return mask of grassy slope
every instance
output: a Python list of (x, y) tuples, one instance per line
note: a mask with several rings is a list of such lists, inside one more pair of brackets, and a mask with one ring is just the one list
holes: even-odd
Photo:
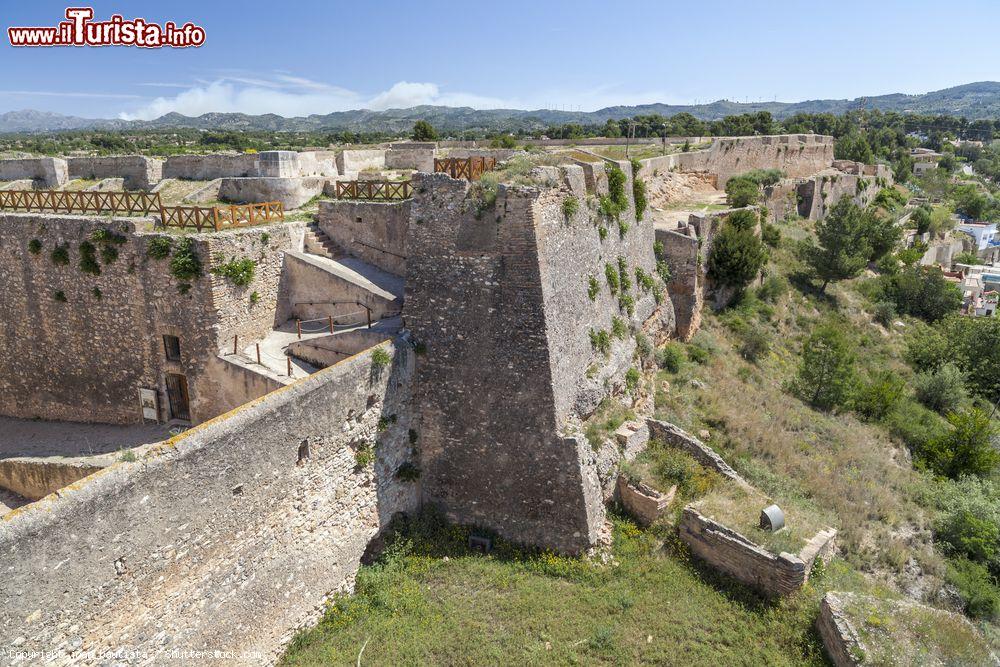
[[(930, 527), (933, 517), (917, 500), (929, 493), (930, 479), (912, 468), (907, 451), (891, 439), (885, 425), (863, 423), (851, 414), (825, 414), (810, 409), (784, 389), (797, 367), (802, 342), (817, 322), (828, 316), (839, 316), (858, 344), (861, 373), (889, 367), (908, 379), (913, 375), (900, 359), (904, 333), (872, 323), (870, 306), (858, 291), (862, 279), (831, 287), (827, 298), (815, 294), (801, 278), (789, 241), (809, 233), (805, 222), (781, 226), (786, 238), (771, 267), (796, 285), (769, 303), (753, 299), (723, 315), (707, 314), (703, 328), (691, 345), (681, 345), (689, 358), (676, 373), (659, 372), (655, 380), (657, 415), (692, 431), (710, 430), (709, 443), (764, 492), (822, 512), (838, 527), (842, 558), (821, 569), (802, 593), (778, 604), (766, 602), (734, 583), (691, 562), (669, 524), (642, 531), (626, 520), (616, 519), (613, 566), (605, 567), (554, 557), (481, 558), (465, 554), (461, 529), (416, 531), (414, 550), (361, 570), (357, 596), (340, 600), (318, 628), (299, 637), (286, 656), (286, 664), (352, 664), (366, 641), (363, 664), (630, 664), (822, 664), (824, 660), (813, 626), (819, 598), (825, 590), (859, 590), (895, 598), (894, 588), (939, 603), (945, 564), (932, 545)], [(772, 341), (771, 351), (751, 364), (738, 352), (747, 327), (762, 329)]]
[(727, 580), (690, 562), (665, 527), (643, 532), (626, 519), (615, 518), (614, 561), (604, 565), (543, 554), (525, 555), (506, 549), (491, 557), (469, 555), (464, 546), (464, 530), (425, 528), (396, 543), (411, 546), (388, 557), (379, 565), (362, 568), (355, 597), (341, 599), (317, 628), (298, 637), (283, 660), (287, 665), (353, 664), (364, 644), (363, 664), (672, 664), (695, 665), (744, 664), (793, 665), (825, 664), (819, 639), (813, 628), (820, 590), (836, 583), (846, 568), (837, 563), (803, 593), (780, 603), (768, 603)]

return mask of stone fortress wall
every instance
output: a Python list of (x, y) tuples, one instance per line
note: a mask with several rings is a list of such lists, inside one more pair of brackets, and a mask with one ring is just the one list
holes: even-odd
[(405, 276), (407, 249), (406, 238), (411, 212), (411, 200), (396, 202), (374, 202), (343, 200), (321, 201), (316, 219), (319, 227), (334, 243), (368, 263), (395, 275)]
[[(0, 354), (0, 394), (6, 397), (0, 410), (5, 416), (111, 423), (140, 423), (139, 387), (158, 389), (162, 418), (168, 419), (164, 374), (184, 374), (188, 383), (192, 421), (201, 421), (277, 387), (218, 359), (218, 348), (230, 345), (234, 334), (243, 339), (259, 338), (273, 328), (284, 250), (301, 248), (304, 223), (286, 223), (266, 228), (191, 235), (194, 251), (202, 263), (202, 274), (183, 295), (169, 269), (170, 259), (156, 260), (146, 254), (154, 234), (135, 230), (142, 221), (31, 214), (0, 214), (0, 280), (6, 297), (0, 302), (0, 325), (5, 343)], [(237, 287), (211, 270), (221, 264), (242, 256), (256, 260), (255, 278), (249, 286)], [(102, 243), (92, 241), (95, 230), (108, 230), (124, 238), (113, 263), (101, 260)], [(101, 275), (82, 272), (80, 246), (87, 241), (95, 245)], [(164, 334), (180, 338), (181, 361), (170, 361), (165, 358)], [(51, 255), (58, 246), (67, 250), (68, 264), (56, 264)], [(38, 254), (29, 249), (34, 240), (41, 244)]]
[(717, 187), (723, 189), (729, 178), (754, 169), (780, 169), (792, 178), (808, 176), (831, 166), (834, 158), (834, 137), (824, 135), (800, 134), (796, 135), (755, 136), (714, 139), (708, 149), (670, 154), (641, 160), (642, 166), (638, 177), (650, 178), (654, 171), (704, 171), (717, 176)]
[(151, 190), (162, 178), (163, 162), (157, 159), (136, 155), (126, 155), (122, 156), (94, 157), (67, 157), (69, 179), (124, 178), (124, 190)]
[[(385, 348), (395, 356), (392, 365), (375, 373), (370, 349), (171, 439), (135, 462), (121, 462), (0, 520), (0, 564), (5, 576), (0, 591), (0, 638), (6, 646), (49, 653), (48, 664), (105, 664), (101, 653), (119, 648), (147, 651), (161, 663), (173, 649), (237, 651), (225, 664), (256, 665), (272, 663), (297, 628), (316, 622), (330, 593), (351, 590), (364, 549), (398, 512), (413, 513), (419, 501), (418, 482), (401, 481), (395, 473), (411, 456), (408, 434), (413, 350)], [(358, 465), (355, 453), (366, 446), (374, 448), (375, 464)], [(40, 664), (32, 658), (12, 658), (4, 664)]]
[[(610, 327), (613, 314), (640, 328), (657, 310), (652, 296), (636, 289), (635, 315), (622, 314), (606, 285), (593, 301), (588, 295), (590, 275), (605, 285), (605, 263), (625, 262), (631, 274), (637, 267), (652, 273), (652, 223), (636, 223), (632, 201), (621, 217), (631, 226), (622, 237), (613, 223), (607, 240), (602, 242), (585, 199), (587, 192), (581, 167), (542, 169), (552, 188), (501, 186), (494, 204), (484, 204), (469, 184), (440, 175), (417, 174), (408, 240), (405, 321), (425, 353), (419, 357), (415, 383), (424, 501), (440, 506), (452, 520), (490, 527), (513, 540), (576, 553), (593, 545), (604, 518), (594, 452), (583, 436), (561, 436), (561, 428), (574, 416), (590, 413), (609, 390), (621, 386), (635, 342), (618, 340), (607, 358), (592, 347), (589, 330)], [(580, 210), (568, 221), (561, 208), (566, 197), (577, 197)], [(672, 324), (672, 307), (664, 302), (665, 319)], [(619, 164), (630, 175), (630, 163)]]
[(42, 157), (38, 158), (4, 159), (0, 161), (0, 181), (33, 180), (37, 189), (53, 189), (64, 185), (68, 179), (68, 168), (66, 160), (60, 158)]

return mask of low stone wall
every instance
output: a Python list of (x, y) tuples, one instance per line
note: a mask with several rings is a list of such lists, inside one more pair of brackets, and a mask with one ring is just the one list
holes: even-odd
[(286, 210), (298, 208), (322, 193), (324, 186), (329, 179), (321, 177), (281, 178), (275, 177), (242, 177), (238, 178), (222, 178), (218, 195), (221, 200), (236, 203), (258, 203), (272, 201), (280, 201)]
[(75, 157), (67, 158), (69, 179), (124, 178), (124, 190), (150, 190), (162, 179), (163, 161), (138, 155), (126, 155), (124, 156), (92, 157)]
[(860, 664), (865, 653), (864, 648), (859, 636), (843, 614), (843, 603), (838, 594), (830, 591), (822, 598), (816, 625), (828, 657), (835, 667), (855, 667)]
[(649, 526), (662, 516), (672, 501), (677, 489), (676, 485), (670, 488), (665, 494), (643, 483), (634, 483), (620, 473), (617, 480), (617, 492), (618, 498), (624, 508), (643, 526)]
[(259, 172), (259, 158), (257, 154), (209, 154), (205, 155), (180, 155), (167, 157), (162, 168), (162, 178), (172, 178), (188, 180), (211, 180), (219, 178), (225, 178), (257, 176)]
[(684, 509), (678, 528), (681, 538), (696, 556), (718, 570), (768, 596), (781, 596), (793, 593), (800, 589), (808, 578), (808, 568), (806, 563), (796, 556), (784, 552), (776, 556), (757, 545), (739, 533), (701, 514), (689, 505)]
[(352, 255), (393, 274), (401, 276), (406, 275), (407, 229), (410, 221), (411, 201), (395, 202), (373, 202), (338, 200), (320, 202), (317, 223), (330, 239)]
[(52, 189), (57, 188), (65, 184), (69, 179), (67, 162), (61, 158), (44, 157), (40, 158), (0, 159), (0, 181), (13, 181), (23, 179), (31, 179), (38, 189)]
[[(411, 453), (409, 394), (413, 355), (402, 348), (395, 352), (393, 364), (377, 373), (367, 351), (173, 438), (133, 463), (119, 463), (34, 504), (7, 514), (0, 521), (0, 564), (5, 580), (0, 589), (0, 644), (23, 650), (23, 657), (8, 655), (8, 665), (38, 664), (30, 652), (46, 651), (48, 663), (93, 665), (117, 661), (104, 652), (129, 649), (149, 656), (147, 662), (172, 663), (171, 650), (235, 651), (222, 661), (227, 664), (256, 665), (272, 663), (297, 628), (317, 620), (330, 593), (351, 590), (364, 549), (397, 512), (414, 512), (420, 495), (417, 483), (398, 480), (395, 474)], [(372, 447), (375, 464), (358, 465), (355, 452)]]
[(258, 154), (258, 176), (263, 177), (288, 178), (315, 177), (337, 177), (337, 168), (334, 153), (325, 151), (321, 152), (309, 151), (304, 152), (288, 151), (264, 151)]
[(389, 335), (383, 331), (360, 329), (306, 340), (294, 341), (288, 345), (287, 351), (289, 355), (303, 360), (319, 368), (325, 368), (345, 359), (360, 351), (381, 343), (389, 339)]
[(680, 448), (690, 454), (701, 464), (745, 487), (750, 488), (749, 484), (734, 470), (726, 463), (724, 459), (697, 438), (683, 430), (673, 424), (659, 420), (648, 418), (646, 422), (649, 428), (651, 440), (660, 440), (674, 447)]
[(277, 312), (277, 320), (282, 321), (293, 318), (311, 320), (333, 316), (337, 323), (362, 324), (368, 322), (364, 306), (371, 309), (371, 317), (375, 320), (400, 312), (401, 304), (395, 295), (368, 283), (351, 279), (357, 277), (345, 272), (321, 258), (305, 253), (287, 253), (281, 285), (282, 303)]
[(0, 459), (0, 488), (9, 490), (29, 500), (37, 500), (93, 473), (104, 467), (70, 459), (64, 459), (60, 457), (48, 457), (44, 458), (14, 458)]
[(343, 176), (356, 173), (365, 169), (384, 169), (386, 165), (386, 151), (382, 149), (346, 149), (337, 154), (336, 163), (339, 174)]
[(401, 142), (390, 144), (389, 148), (385, 153), (385, 167), (389, 169), (413, 169), (417, 171), (428, 173), (433, 172), (434, 166), (433, 162), (437, 145), (433, 142)]

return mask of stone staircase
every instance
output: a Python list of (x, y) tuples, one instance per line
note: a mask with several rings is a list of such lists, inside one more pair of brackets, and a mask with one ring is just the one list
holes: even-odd
[(332, 259), (336, 259), (344, 255), (342, 249), (328, 237), (326, 233), (320, 228), (316, 222), (312, 222), (307, 225), (304, 237), (304, 249), (308, 253)]

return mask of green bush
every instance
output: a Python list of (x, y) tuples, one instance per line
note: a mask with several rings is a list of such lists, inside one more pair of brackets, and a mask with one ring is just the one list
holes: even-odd
[(657, 352), (657, 364), (663, 369), (672, 373), (677, 373), (681, 369), (685, 356), (683, 348), (679, 344), (671, 342), (666, 345)]
[(81, 271), (94, 275), (100, 275), (101, 271), (100, 266), (96, 259), (96, 248), (90, 241), (84, 241), (79, 244), (80, 260), (79, 266)]
[(105, 265), (110, 264), (117, 260), (119, 253), (118, 249), (114, 246), (106, 243), (101, 245), (101, 260)]
[(854, 410), (863, 419), (867, 421), (881, 421), (887, 418), (898, 406), (904, 394), (905, 388), (905, 381), (895, 373), (889, 370), (882, 370), (875, 373), (870, 381), (861, 385), (853, 399)]
[(421, 472), (420, 468), (412, 462), (407, 461), (400, 465), (395, 474), (396, 478), (402, 481), (414, 481), (420, 478)]
[(632, 289), (632, 283), (628, 266), (627, 261), (624, 256), (619, 256), (617, 260), (620, 287), (623, 293)]
[(194, 241), (189, 237), (184, 237), (178, 241), (177, 245), (170, 263), (170, 272), (178, 281), (185, 282), (196, 279), (201, 276), (202, 270), (202, 265), (194, 246)]
[(937, 474), (956, 479), (964, 475), (989, 476), (1000, 464), (1000, 452), (993, 446), (992, 439), (999, 431), (987, 412), (975, 407), (965, 411), (949, 414), (946, 418), (951, 428), (943, 434), (930, 440), (926, 444), (917, 454), (921, 462)]
[(756, 277), (767, 262), (768, 254), (765, 246), (752, 231), (740, 229), (728, 223), (722, 227), (712, 243), (708, 259), (708, 275), (719, 284), (742, 290)]
[(955, 558), (949, 562), (946, 576), (946, 580), (957, 589), (963, 601), (965, 612), (971, 617), (984, 620), (992, 620), (1000, 617), (1000, 592), (988, 570), (985, 566), (963, 558)]
[(890, 301), (880, 301), (875, 304), (873, 318), (876, 322), (888, 328), (896, 318), (897, 314), (896, 307), (894, 303)]
[(748, 361), (755, 363), (760, 359), (764, 357), (770, 352), (771, 346), (770, 336), (764, 328), (752, 325), (747, 328), (745, 332), (741, 335), (741, 342), (739, 350), (741, 356)]
[(914, 388), (917, 399), (927, 407), (942, 414), (955, 410), (967, 400), (966, 379), (961, 370), (953, 363), (947, 362), (938, 368), (918, 373), (914, 379)]
[(647, 191), (645, 182), (642, 179), (635, 177), (633, 183), (633, 195), (635, 206), (636, 221), (641, 221), (648, 206)]
[(777, 248), (780, 244), (781, 238), (781, 231), (776, 225), (769, 223), (764, 223), (762, 227), (761, 237), (765, 244), (773, 248)]
[(375, 460), (375, 453), (373, 445), (369, 442), (366, 442), (360, 446), (355, 453), (355, 464), (357, 469), (363, 469), (373, 464)]
[(148, 242), (146, 253), (148, 257), (159, 260), (167, 258), (171, 252), (173, 244), (173, 238), (166, 236), (155, 236)]
[(655, 352), (653, 347), (648, 338), (640, 332), (636, 332), (635, 336), (636, 348), (636, 354), (641, 362), (651, 362), (655, 361)]
[(238, 287), (243, 287), (251, 283), (255, 275), (256, 262), (252, 259), (246, 258), (240, 259), (233, 259), (212, 269), (212, 273), (226, 278), (234, 285)]
[(786, 279), (780, 276), (772, 275), (766, 278), (757, 290), (757, 297), (761, 300), (768, 303), (776, 303), (788, 290), (788, 283)]
[(641, 377), (640, 372), (634, 367), (630, 367), (625, 375), (625, 387), (627, 392), (634, 395), (638, 388)]
[(853, 344), (844, 334), (843, 327), (833, 323), (819, 325), (807, 340), (804, 346), (798, 374), (793, 382), (793, 388), (800, 397), (815, 408), (828, 411), (844, 406), (850, 400), (856, 380), (854, 367), (855, 357)]
[(636, 267), (635, 270), (636, 283), (642, 291), (648, 293), (654, 288), (655, 284), (654, 278), (641, 267)]
[(579, 210), (579, 200), (574, 196), (567, 196), (562, 203), (562, 213), (567, 220), (571, 219)]
[(728, 205), (734, 208), (741, 208), (756, 204), (760, 198), (761, 194), (759, 185), (754, 181), (743, 176), (738, 176), (728, 180), (725, 187)]
[(916, 452), (925, 448), (930, 441), (944, 433), (946, 424), (942, 418), (916, 401), (905, 399), (899, 403), (896, 409), (886, 421), (891, 434), (906, 445), (911, 452)]
[(884, 300), (894, 302), (899, 312), (933, 322), (958, 311), (962, 303), (962, 294), (959, 288), (945, 279), (942, 272), (935, 268), (910, 267), (894, 275), (882, 275), (878, 279)]
[(63, 290), (58, 290), (53, 293), (53, 299), (58, 302), (63, 303), (67, 302), (67, 298)]
[(589, 332), (590, 341), (593, 348), (606, 356), (610, 351), (612, 341), (610, 332), (603, 330), (599, 330), (591, 329)]
[(371, 357), (372, 367), (377, 370), (380, 370), (386, 367), (391, 363), (392, 359), (391, 355), (382, 347), (378, 347), (372, 352)]
[(937, 539), (945, 544), (949, 553), (964, 556), (974, 561), (985, 564), (995, 564), (1000, 553), (1000, 526), (986, 518), (978, 517), (966, 509), (950, 514), (935, 529)]
[(606, 263), (605, 268), (605, 276), (610, 290), (613, 295), (617, 294), (620, 286), (619, 279), (619, 274), (615, 267), (611, 263)]
[(725, 218), (725, 222), (740, 230), (754, 230), (758, 222), (758, 216), (755, 210), (751, 209), (741, 209), (732, 212)]
[(42, 249), (42, 242), (38, 238), (34, 239), (31, 239), (28, 244), (28, 250), (33, 254), (39, 254)]
[(591, 301), (595, 301), (598, 294), (599, 294), (600, 288), (599, 284), (597, 280), (594, 276), (590, 276), (588, 280), (588, 289), (587, 293)]
[(957, 264), (980, 265), (984, 264), (984, 261), (978, 257), (975, 253), (969, 252), (961, 252), (953, 257), (953, 262)]
[(622, 293), (619, 297), (619, 307), (621, 311), (626, 313), (631, 317), (634, 315), (635, 299), (629, 294)]
[(624, 340), (628, 334), (628, 328), (624, 320), (616, 316), (612, 317), (612, 326), (611, 333), (616, 338)]
[(70, 261), (68, 248), (64, 243), (56, 246), (52, 251), (50, 256), (53, 263), (57, 265), (68, 265)]

